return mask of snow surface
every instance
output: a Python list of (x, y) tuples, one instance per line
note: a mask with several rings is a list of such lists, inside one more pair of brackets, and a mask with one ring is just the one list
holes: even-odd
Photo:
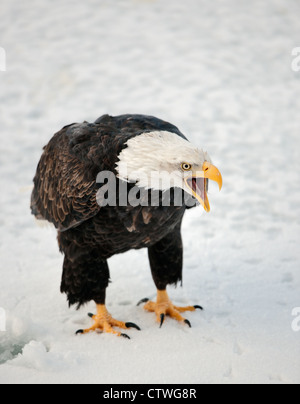
[[(292, 310), (300, 305), (299, 240), (300, 195), (299, 184), (300, 73), (292, 70), (292, 49), (300, 45), (300, 0), (151, 0), (87, 0), (79, 2), (56, 0), (1, 0), (0, 17), (0, 46), (6, 50), (6, 72), (0, 71), (1, 132), (0, 157), (1, 179), (0, 242), (1, 272), (0, 305), (6, 312), (6, 331), (0, 331), (0, 383), (300, 383), (300, 332), (292, 331)], [(184, 287), (170, 290), (170, 294), (176, 304), (202, 304), (206, 311), (186, 315), (194, 327), (190, 329), (169, 319), (160, 330), (153, 317), (135, 304), (143, 297), (154, 297), (155, 291), (145, 250), (130, 252), (110, 260), (112, 283), (108, 289), (107, 306), (116, 319), (137, 322), (143, 331), (130, 330), (131, 341), (102, 334), (74, 335), (75, 331), (91, 324), (87, 312), (95, 310), (92, 303), (80, 310), (68, 309), (65, 296), (59, 293), (62, 259), (58, 251), (55, 230), (38, 228), (29, 212), (30, 186), (42, 148), (56, 131), (73, 122), (92, 121), (103, 114), (142, 113), (155, 115), (176, 124), (193, 142), (207, 150), (223, 174), (224, 184), (222, 192), (211, 191), (211, 214), (202, 214), (201, 208), (186, 213), (183, 231), (185, 250)]]

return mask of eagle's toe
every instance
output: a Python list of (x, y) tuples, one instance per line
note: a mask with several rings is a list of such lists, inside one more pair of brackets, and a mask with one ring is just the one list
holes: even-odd
[(85, 329), (81, 329), (76, 332), (76, 334), (84, 334), (88, 333), (92, 331), (98, 331), (112, 334), (129, 339), (131, 338), (128, 335), (115, 330), (114, 327), (125, 329), (134, 328), (140, 331), (140, 327), (135, 324), (136, 323), (118, 321), (111, 316), (104, 305), (97, 305), (97, 314), (88, 313), (88, 316), (94, 320), (94, 324), (89, 328)]
[(144, 309), (149, 312), (155, 312), (157, 321), (161, 328), (165, 320), (166, 316), (168, 316), (174, 319), (179, 322), (186, 324), (191, 328), (191, 324), (190, 321), (183, 317), (180, 313), (185, 313), (183, 312), (190, 311), (192, 312), (198, 309), (204, 310), (201, 306), (195, 305), (197, 306), (190, 306), (182, 307), (174, 306), (168, 296), (166, 290), (162, 291), (158, 290), (157, 295), (157, 302), (150, 301), (149, 299), (142, 299), (138, 305), (145, 303)]

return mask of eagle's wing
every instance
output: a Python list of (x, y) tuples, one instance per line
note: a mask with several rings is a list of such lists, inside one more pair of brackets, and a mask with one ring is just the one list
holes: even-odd
[(153, 116), (134, 114), (127, 114), (114, 117), (108, 115), (104, 115), (98, 118), (95, 122), (97, 124), (102, 124), (109, 125), (114, 128), (123, 131), (137, 133), (141, 133), (147, 131), (168, 131), (176, 134), (186, 140), (188, 140), (181, 132), (177, 127), (170, 123), (166, 121), (160, 119)]
[(37, 168), (31, 200), (31, 209), (36, 218), (46, 220), (54, 224), (56, 228), (62, 231), (72, 228), (93, 217), (99, 212), (100, 207), (97, 203), (96, 196), (99, 186), (96, 182), (97, 174), (104, 169), (113, 169), (109, 165), (106, 150), (109, 136), (105, 136), (105, 130), (99, 125), (85, 123), (69, 125), (56, 134), (45, 148)]

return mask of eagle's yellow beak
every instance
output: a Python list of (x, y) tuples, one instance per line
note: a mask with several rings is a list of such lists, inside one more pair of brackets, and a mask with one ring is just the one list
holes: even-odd
[(208, 184), (208, 179), (217, 182), (221, 191), (222, 185), (222, 177), (220, 172), (215, 166), (210, 163), (206, 161), (203, 165), (202, 171), (193, 173), (192, 176), (186, 178), (185, 182), (188, 187), (192, 192), (193, 196), (198, 200), (205, 210), (205, 211), (210, 212), (210, 206), (209, 201), (207, 196)]

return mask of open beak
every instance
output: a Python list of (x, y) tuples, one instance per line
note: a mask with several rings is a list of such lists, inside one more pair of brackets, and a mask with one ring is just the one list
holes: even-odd
[(210, 163), (206, 161), (203, 165), (202, 171), (198, 172), (192, 174), (192, 176), (186, 178), (185, 182), (187, 186), (192, 192), (193, 196), (198, 200), (205, 210), (205, 211), (210, 212), (210, 206), (209, 201), (207, 196), (208, 186), (208, 180), (211, 180), (217, 182), (221, 191), (222, 185), (222, 177), (220, 172), (215, 166)]

